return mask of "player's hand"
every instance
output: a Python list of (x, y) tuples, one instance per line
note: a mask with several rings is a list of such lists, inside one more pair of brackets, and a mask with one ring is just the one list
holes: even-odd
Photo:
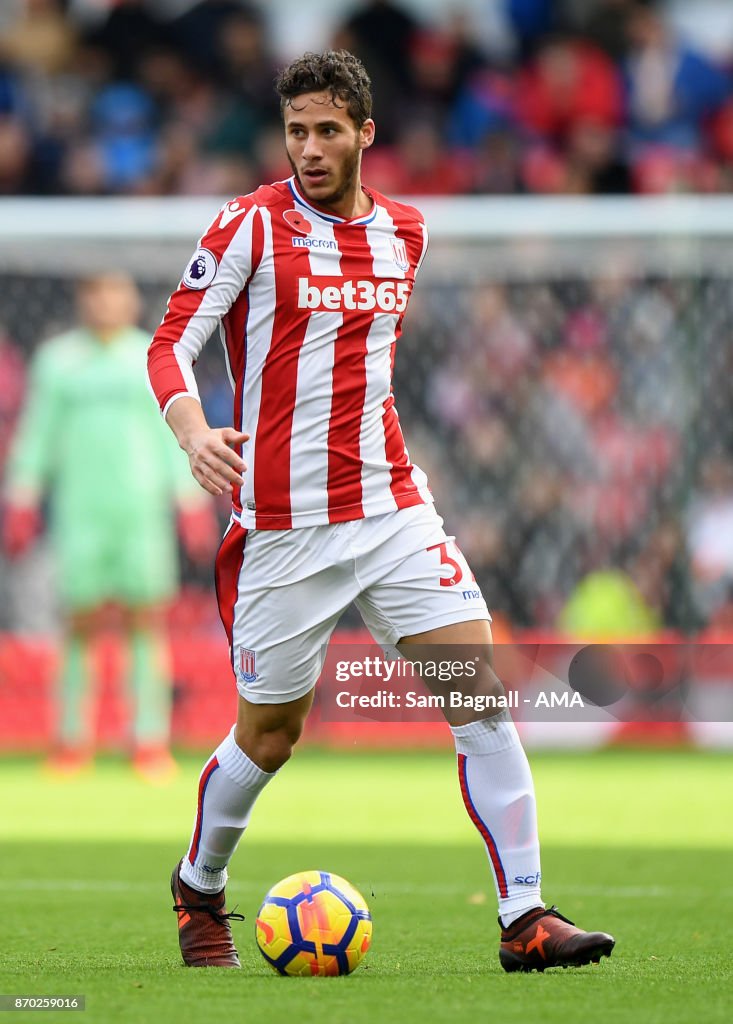
[(222, 428), (212, 428), (206, 427), (194, 431), (188, 438), (185, 446), (193, 476), (204, 490), (215, 496), (221, 495), (232, 486), (242, 486), (246, 465), (243, 460), (233, 449), (241, 445), (249, 439), (249, 435), (228, 427)]
[(218, 521), (212, 503), (206, 500), (193, 506), (187, 506), (179, 508), (177, 520), (179, 533), (182, 545), (187, 555), (194, 563), (203, 564), (208, 562), (217, 548), (220, 538), (220, 531)]
[(5, 508), (2, 521), (2, 547), (9, 558), (18, 558), (30, 548), (41, 529), (41, 517), (39, 509), (35, 506), (8, 504)]

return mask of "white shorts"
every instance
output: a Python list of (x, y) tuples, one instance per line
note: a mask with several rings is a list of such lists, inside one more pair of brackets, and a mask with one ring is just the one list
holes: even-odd
[(454, 623), (478, 619), (491, 620), (486, 603), (454, 538), (445, 535), (441, 518), (430, 504), (347, 522), (286, 530), (247, 530), (232, 520), (223, 540), (215, 563), (218, 606), (229, 640), (232, 664), (239, 693), (252, 703), (281, 703), (298, 699), (313, 688), (322, 670), (326, 647), (337, 621), (353, 600), (377, 644), (392, 645), (403, 637)]

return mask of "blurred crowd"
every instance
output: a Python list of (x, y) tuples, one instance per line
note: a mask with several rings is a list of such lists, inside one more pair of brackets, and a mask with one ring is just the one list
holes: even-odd
[[(631, 635), (657, 630), (733, 629), (733, 296), (725, 267), (691, 276), (582, 271), (529, 279), (482, 280), (470, 285), (446, 271), (415, 292), (396, 360), (397, 400), (413, 459), (427, 471), (448, 530), (457, 534), (497, 619), (521, 627), (592, 633), (604, 621)], [(379, 144), (366, 157), (364, 180), (389, 194), (728, 191), (733, 172), (733, 4), (728, 0), (702, 0), (693, 4), (628, 0), (491, 0), (490, 31), (478, 31), (468, 12), (416, 17), (417, 4), (375, 0), (342, 6), (321, 43), (348, 47), (362, 56), (373, 78)], [(237, 194), (288, 174), (272, 83), (277, 67), (294, 54), (278, 52), (267, 5), (225, 0), (8, 0), (0, 6), (0, 194), (93, 195)], [(72, 322), (71, 285), (60, 278), (16, 274), (4, 271), (3, 323), (0, 328), (0, 476), (26, 391), (28, 357), (37, 343)], [(207, 414), (214, 425), (229, 423), (232, 396), (213, 342), (196, 368)], [(216, 615), (207, 574), (184, 560), (185, 589), (176, 610), (178, 624)], [(157, 324), (173, 280), (144, 281), (147, 328)], [(14, 625), (6, 573), (0, 572), (0, 629)], [(695, 11), (690, 41), (679, 31), (681, 11)]]
[[(412, 458), (426, 470), (448, 532), (457, 534), (499, 625), (565, 630), (574, 636), (617, 632), (628, 637), (668, 628), (690, 634), (706, 628), (733, 630), (733, 354), (733, 296), (726, 276), (666, 277), (621, 273), (474, 283), (434, 275), (415, 292), (398, 347), (394, 389)], [(0, 345), (0, 470), (22, 401), (29, 343), (62, 326), (70, 285), (61, 281), (34, 281), (10, 275), (5, 289), (12, 315)], [(177, 624), (218, 627), (209, 571), (184, 560), (185, 589), (176, 609)], [(216, 426), (230, 423), (232, 398), (215, 338), (196, 367), (208, 419)], [(153, 326), (162, 312), (170, 281), (146, 285), (147, 325)], [(0, 593), (0, 628), (9, 626), (9, 606)], [(218, 509), (222, 525), (229, 512), (224, 499)], [(38, 600), (22, 602), (38, 615)]]
[[(485, 0), (493, 15), (481, 26), (478, 6), (402, 5), (398, 0), (367, 0), (340, 5), (337, 21), (324, 18), (321, 46), (345, 46), (363, 57), (374, 83), (377, 147), (367, 156), (365, 177), (376, 189), (404, 194), (728, 192), (733, 174), (733, 21), (730, 0), (657, 0)], [(277, 69), (295, 54), (281, 52), (269, 4), (236, 0), (5, 0), (0, 9), (0, 194), (100, 195), (239, 194), (287, 174), (272, 83)]]
[(733, 306), (726, 281), (610, 276), (563, 280), (481, 284), (457, 290), (454, 284), (418, 291), (396, 368), (396, 390), (412, 453), (426, 469), (451, 532), (456, 533), (492, 607), (516, 626), (566, 630), (575, 635), (617, 631), (622, 635), (641, 635), (663, 628), (692, 633), (706, 627), (729, 629), (733, 607), (733, 431), (730, 426)]

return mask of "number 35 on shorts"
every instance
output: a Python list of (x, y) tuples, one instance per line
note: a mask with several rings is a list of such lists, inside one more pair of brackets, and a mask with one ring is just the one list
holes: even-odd
[[(436, 552), (436, 558), (442, 571), (439, 582), (441, 587), (453, 587), (461, 583), (476, 582), (476, 577), (471, 571), (465, 558), (454, 539), (449, 539), (426, 548), (427, 552)], [(476, 596), (480, 596), (478, 590)]]

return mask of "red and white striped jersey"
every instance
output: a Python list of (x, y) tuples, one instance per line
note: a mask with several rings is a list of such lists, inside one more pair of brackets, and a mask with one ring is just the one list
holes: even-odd
[(244, 486), (233, 496), (234, 516), (246, 528), (281, 529), (353, 520), (432, 501), (424, 473), (412, 464), (403, 438), (392, 391), (394, 350), (416, 274), (427, 249), (427, 231), (419, 211), (369, 191), (374, 206), (365, 216), (346, 220), (317, 209), (302, 197), (293, 178), (260, 188), (225, 205), (202, 238), (149, 349), (148, 376), (163, 413), (180, 395), (198, 396), (192, 366), (215, 326), (219, 323), (234, 397), (233, 425), (251, 436), (241, 452), (247, 466)]

